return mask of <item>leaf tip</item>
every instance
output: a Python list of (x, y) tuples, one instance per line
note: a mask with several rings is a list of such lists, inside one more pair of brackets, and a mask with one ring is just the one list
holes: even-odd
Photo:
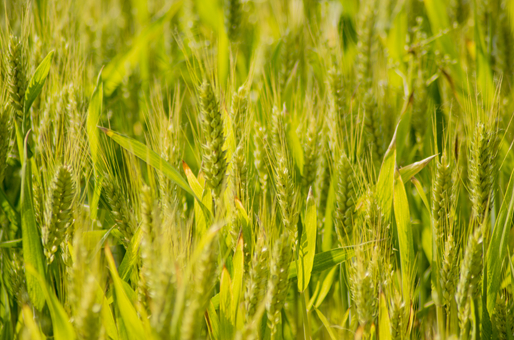
[(97, 126), (100, 130), (110, 137), (114, 134), (113, 131), (107, 128), (99, 126)]

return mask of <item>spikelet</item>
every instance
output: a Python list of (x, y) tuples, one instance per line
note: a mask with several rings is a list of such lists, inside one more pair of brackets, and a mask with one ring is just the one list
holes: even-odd
[(128, 244), (134, 233), (132, 226), (132, 220), (128, 210), (127, 203), (122, 192), (119, 191), (119, 186), (116, 181), (109, 177), (109, 175), (105, 175), (106, 180), (103, 181), (103, 186), (106, 197), (116, 224), (116, 226), (120, 231), (124, 237), (124, 243)]
[(13, 296), (17, 303), (21, 305), (28, 302), (29, 297), (26, 288), (26, 279), (24, 269), (23, 256), (18, 254), (17, 252), (13, 252), (11, 261), (5, 261), (7, 267), (6, 269), (9, 273), (10, 282), (6, 284), (6, 288), (7, 288), (10, 295)]
[(381, 114), (378, 108), (371, 89), (365, 93), (363, 100), (364, 114), (364, 126), (366, 133), (366, 140), (367, 144), (366, 147), (370, 149), (373, 162), (376, 168), (379, 169), (384, 153), (383, 130)]
[(7, 58), (8, 64), (7, 68), (8, 78), (8, 88), (10, 99), (10, 104), (14, 111), (19, 117), (23, 117), (24, 103), (24, 98), (26, 87), (26, 74), (25, 63), (22, 54), (22, 44), (19, 38), (12, 36), (10, 37), (9, 46), (7, 52)]
[(485, 124), (479, 123), (475, 128), (471, 143), (469, 159), (469, 170), (471, 197), (474, 217), (481, 223), (488, 208), (490, 210), (492, 205), (493, 193), (493, 187), (495, 174), (496, 160), (498, 149), (499, 140), (495, 131), (486, 128)]
[(482, 269), (482, 257), (483, 253), (482, 246), (483, 241), (482, 240), (481, 229), (477, 228), (475, 232), (469, 236), (469, 240), (465, 249), (460, 271), (460, 278), (457, 287), (456, 298), (459, 320), (462, 326), (468, 321), (469, 315), (469, 299), (475, 297), (480, 280)]
[(395, 290), (392, 300), (390, 310), (390, 316), (391, 338), (393, 340), (399, 340), (403, 339), (403, 315), (404, 305), (402, 302), (401, 294)]
[(281, 58), (279, 80), (280, 92), (284, 93), (288, 80), (291, 75), (299, 57), (299, 33), (288, 31), (283, 35), (282, 39), (281, 54)]
[(79, 304), (75, 319), (75, 325), (81, 340), (95, 340), (99, 338), (101, 327), (100, 313), (101, 311), (102, 305), (96, 301), (97, 290), (99, 286), (92, 274), (88, 274), (83, 286), (83, 290), (80, 299), (80, 304)]
[(44, 203), (42, 207), (42, 202), (45, 202), (44, 193), (41, 186), (37, 180), (35, 175), (33, 173), (32, 176), (33, 196), (33, 200), (34, 212), (35, 218), (38, 225), (43, 226), (44, 224)]
[(330, 94), (335, 113), (337, 118), (341, 119), (346, 112), (346, 101), (347, 101), (344, 84), (344, 80), (343, 75), (340, 70), (334, 68), (329, 71), (329, 80), (330, 80), (329, 84)]
[(269, 175), (268, 168), (268, 160), (267, 135), (266, 128), (262, 126), (258, 123), (255, 123), (254, 132), (254, 154), (253, 152), (254, 160), (254, 164), (257, 171), (260, 185), (260, 189), (264, 192), (267, 188), (268, 179)]
[(247, 282), (247, 287), (245, 296), (246, 310), (246, 320), (250, 321), (255, 314), (258, 306), (265, 297), (266, 285), (268, 280), (269, 264), (269, 259), (270, 257), (269, 250), (266, 244), (264, 235), (261, 235), (258, 240), (252, 259), (252, 264), (249, 271), (249, 278)]
[(412, 114), (412, 125), (415, 131), (416, 140), (418, 144), (421, 144), (426, 131), (427, 113), (428, 96), (426, 83), (425, 82), (425, 65), (423, 64), (424, 58), (427, 53), (427, 49), (425, 41), (426, 39), (426, 34), (423, 30), (423, 21), (422, 17), (417, 17), (415, 26), (413, 29), (414, 40), (412, 45), (416, 56), (416, 76), (413, 82)]
[(50, 191), (48, 197), (48, 201), (45, 219), (45, 223), (42, 229), (44, 251), (49, 264), (54, 260), (54, 255), (63, 240), (72, 221), (72, 205), (75, 192), (75, 186), (73, 181), (71, 168), (66, 165), (60, 165), (57, 169), (53, 179), (50, 185)]
[(350, 270), (350, 286), (357, 313), (358, 319), (360, 325), (368, 325), (376, 318), (377, 308), (377, 288), (373, 262), (366, 259), (362, 250), (358, 249), (356, 255), (356, 259), (352, 264)]
[(248, 105), (247, 90), (243, 84), (233, 96), (232, 100), (231, 109), (232, 116), (233, 128), (235, 139), (237, 144), (240, 142), (245, 131), (245, 126), (247, 121), (248, 115)]
[(183, 318), (181, 329), (181, 335), (180, 339), (186, 340), (197, 339), (203, 322), (203, 314), (210, 300), (209, 295), (213, 286), (216, 269), (217, 260), (215, 248), (216, 240), (213, 240), (203, 249), (199, 259), (194, 266), (193, 284)]
[(445, 235), (445, 228), (447, 231), (450, 227), (451, 218), (450, 215), (454, 200), (454, 196), (452, 192), (453, 188), (452, 168), (448, 160), (447, 154), (445, 149), (440, 161), (436, 160), (436, 169), (432, 192), (433, 195), (432, 200), (432, 212), (434, 228), (436, 232), (437, 241), (440, 242)]
[(331, 105), (329, 109), (327, 123), (324, 129), (329, 130), (324, 132), (328, 134), (328, 142), (330, 150), (335, 151), (341, 137), (341, 131), (346, 131), (350, 128), (347, 115), (347, 108), (346, 104), (347, 98), (344, 87), (342, 73), (333, 69), (329, 73), (330, 81), (329, 85), (330, 93)]
[(493, 315), (494, 324), (498, 333), (498, 340), (508, 340), (507, 332), (509, 332), (507, 322), (507, 313), (508, 307), (506, 298), (502, 294), (498, 293), (494, 310)]
[(340, 243), (343, 245), (347, 243), (347, 239), (352, 236), (353, 226), (353, 220), (356, 196), (354, 188), (355, 182), (354, 173), (349, 160), (345, 153), (340, 158), (337, 165), (337, 176), (336, 197), (334, 213), (334, 220), (336, 224), (336, 228)]
[(296, 209), (297, 194), (292, 176), (289, 169), (287, 160), (282, 156), (281, 152), (277, 152), (277, 167), (275, 173), (276, 191), (277, 199), (281, 212), (283, 224), (287, 231), (293, 234), (296, 243), (297, 223), (298, 215)]
[(321, 234), (321, 226), (324, 224), (326, 216), (325, 215), (327, 203), (331, 182), (331, 177), (329, 165), (330, 159), (329, 161), (328, 143), (324, 143), (325, 145), (321, 153), (319, 164), (317, 172), (316, 191), (316, 196), (318, 196), (318, 206), (317, 204), (318, 211), (317, 216), (319, 216), (318, 221), (318, 230)]
[(458, 275), (458, 261), (457, 247), (453, 237), (450, 233), (445, 243), (444, 252), (442, 260), (443, 261), (442, 266), (440, 270), (440, 283), (442, 294), (442, 304), (446, 306), (449, 310), (451, 301), (455, 293), (455, 289), (457, 281)]
[(423, 73), (421, 67), (419, 67), (417, 76), (415, 80), (413, 85), (414, 89), (413, 95), (412, 110), (412, 124), (414, 128), (416, 137), (418, 143), (421, 144), (426, 130), (427, 114), (427, 89), (422, 73)]
[(314, 117), (311, 117), (307, 131), (306, 138), (303, 145), (304, 153), (304, 163), (302, 180), (302, 184), (303, 192), (307, 193), (309, 189), (315, 181), (316, 177), (316, 172), (319, 154), (318, 149), (318, 134), (316, 121)]
[(228, 37), (230, 41), (234, 42), (238, 40), (242, 18), (242, 5), (241, 0), (225, 0), (225, 24)]
[(234, 191), (235, 196), (242, 200), (246, 200), (247, 189), (248, 169), (245, 154), (245, 149), (243, 143), (236, 148), (236, 149), (233, 155), (232, 162), (232, 176)]
[(271, 121), (271, 136), (272, 146), (274, 150), (280, 150), (285, 149), (287, 125), (287, 119), (285, 106), (281, 112), (277, 107), (273, 107)]
[(157, 236), (156, 228), (160, 221), (159, 216), (159, 210), (154, 207), (156, 201), (153, 196), (151, 188), (145, 184), (141, 190), (141, 212), (142, 222), (141, 227), (144, 232), (141, 245), (141, 255), (143, 263), (141, 270), (141, 276), (143, 276), (143, 281), (146, 285), (145, 288), (152, 292), (155, 290), (155, 282), (157, 274), (154, 267), (157, 260), (155, 253), (158, 249), (155, 249), (155, 240)]
[(9, 155), (11, 151), (12, 121), (10, 113), (11, 112), (8, 105), (3, 106), (5, 107), (0, 107), (0, 186), (2, 183), (4, 178), (5, 170), (7, 166), (7, 160)]
[(214, 201), (219, 198), (227, 166), (225, 155), (226, 151), (222, 150), (225, 139), (223, 132), (223, 121), (219, 106), (211, 85), (205, 80), (200, 89), (200, 96), (202, 119), (202, 128), (205, 140), (203, 147), (203, 169), (206, 180), (206, 185), (212, 190)]
[(291, 260), (293, 255), (290, 244), (290, 239), (287, 233), (282, 233), (279, 239), (276, 240), (273, 250), (270, 269), (270, 278), (268, 282), (268, 301), (267, 305), (268, 317), (268, 326), (270, 326), (272, 338), (277, 331), (277, 327), (280, 322), (280, 313), (285, 303), (289, 286), (288, 273)]
[(356, 67), (357, 79), (359, 86), (363, 89), (368, 89), (372, 81), (372, 69), (371, 58), (375, 33), (374, 25), (375, 25), (375, 0), (368, 0), (361, 3), (361, 8), (359, 18), (359, 22), (357, 26), (358, 43), (357, 44), (357, 63)]

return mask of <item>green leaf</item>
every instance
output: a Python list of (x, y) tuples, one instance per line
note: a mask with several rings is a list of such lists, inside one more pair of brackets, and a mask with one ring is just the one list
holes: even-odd
[(98, 210), (98, 205), (102, 189), (103, 175), (101, 170), (102, 166), (99, 155), (100, 147), (100, 143), (99, 132), (97, 128), (102, 110), (103, 96), (103, 84), (101, 80), (102, 70), (101, 70), (97, 78), (97, 83), (91, 97), (88, 109), (88, 114), (86, 124), (86, 128), (91, 156), (95, 175), (95, 184), (93, 193), (93, 197), (90, 197), (90, 217), (93, 224), (97, 218)]
[(298, 271), (298, 289), (301, 293), (307, 288), (310, 280), (312, 271), (316, 246), (317, 222), (315, 201), (312, 194), (312, 188), (310, 188), (307, 200), (307, 204), (304, 223), (303, 225), (301, 238), (298, 255), (299, 257), (297, 264), (299, 266)]
[[(200, 182), (186, 163), (183, 160), (183, 167), (186, 177), (191, 188), (197, 197), (201, 197), (204, 205), (209, 211), (212, 215), (212, 194), (210, 190), (205, 190), (204, 185), (204, 181)], [(202, 236), (207, 229), (207, 224), (206, 217), (201, 206), (196, 199), (194, 202), (195, 217), (196, 231), (198, 237), (202, 237)]]
[(36, 323), (35, 318), (34, 320), (33, 312), (29, 306), (27, 305), (23, 305), (22, 310), (23, 319), (24, 325), (28, 331), (28, 333), (30, 337), (30, 339), (35, 340), (43, 340), (44, 336)]
[(97, 79), (97, 83), (91, 97), (88, 109), (88, 114), (86, 123), (86, 127), (89, 143), (89, 147), (94, 168), (98, 176), (101, 165), (99, 154), (100, 145), (99, 132), (97, 128), (102, 110), (103, 98), (103, 82), (101, 81), (102, 77), (102, 69), (99, 74)]
[(224, 266), (222, 271), (220, 283), (220, 339), (232, 339), (233, 335), (234, 327), (231, 316), (231, 303), (232, 297), (231, 280), (230, 275), (226, 267)]
[(396, 130), (389, 147), (385, 155), (380, 171), (376, 187), (376, 192), (379, 205), (381, 208), (386, 222), (390, 219), (393, 202), (394, 175), (396, 163), (396, 134), (399, 123)]
[(244, 243), (244, 253), (249, 254), (253, 254), (253, 246), (252, 227), (249, 216), (243, 206), (242, 202), (236, 198), (235, 201), (235, 205), (237, 210), (238, 216), (238, 220), (241, 224)]
[[(431, 210), (427, 197), (421, 184), (414, 176), (413, 178), (412, 176), (411, 181), (415, 186), (418, 193), (429, 213), (431, 216)], [(403, 181), (403, 177), (402, 175), (402, 179)]]
[(322, 312), (317, 309), (315, 309), (316, 312), (321, 321), (325, 327), (329, 335), (332, 340), (336, 340), (338, 339), (332, 329), (330, 324), (326, 318), (322, 313)]
[[(23, 255), (25, 266), (32, 266), (37, 274), (43, 278), (46, 278), (45, 265), (45, 260), (42, 248), (41, 240), (35, 218), (33, 205), (32, 190), (32, 180), (31, 163), (27, 156), (27, 140), (25, 140), (24, 148), (25, 154), (22, 170), (21, 197), (20, 202), (23, 249)], [(28, 294), (34, 306), (39, 310), (43, 308), (45, 301), (41, 285), (37, 278), (31, 271), (26, 274), (26, 279)]]
[(404, 299), (406, 301), (410, 301), (411, 296), (410, 291), (411, 283), (410, 276), (412, 273), (414, 262), (414, 254), (412, 230), (410, 224), (410, 215), (407, 197), (403, 182), (399, 172), (397, 170), (394, 185), (394, 213), (396, 221), (400, 254), (402, 279)]
[(219, 319), (218, 315), (217, 315), (215, 307), (212, 301), (208, 304), (207, 310), (207, 314), (206, 312), (205, 317), (209, 333), (211, 337), (211, 339), (215, 340), (219, 339), (220, 330)]
[(22, 243), (22, 239), (17, 239), (8, 241), (0, 242), (0, 248), (16, 248)]
[(421, 161), (413, 163), (404, 167), (403, 167), (399, 170), (402, 178), (402, 180), (404, 183), (408, 181), (414, 176), (418, 173), (433, 159), (438, 155), (433, 155)]
[[(350, 248), (336, 248), (329, 251), (324, 252), (316, 254), (313, 262), (312, 273), (319, 272), (329, 269), (336, 265), (341, 263), (353, 257), (354, 255), (354, 250)], [(289, 271), (289, 278), (293, 278), (297, 276), (297, 270), (296, 266), (290, 266)]]
[(146, 27), (137, 38), (135, 38), (129, 49), (117, 55), (105, 66), (102, 77), (104, 84), (104, 88), (106, 96), (110, 96), (122, 81), (125, 76), (137, 65), (140, 59), (142, 50), (148, 47), (148, 42), (158, 37), (165, 23), (171, 20), (182, 4), (182, 1), (177, 1), (164, 14)]
[(390, 320), (388, 312), (387, 304), (386, 299), (384, 293), (380, 293), (379, 308), (379, 339), (382, 340), (391, 340), (391, 335)]
[(140, 226), (136, 231), (130, 242), (124, 257), (119, 267), (119, 274), (122, 279), (126, 280), (129, 276), (133, 267), (137, 262), (139, 258), (138, 255), (139, 250), (139, 246), (141, 242), (143, 234), (143, 230)]
[(38, 280), (42, 290), (43, 297), (46, 299), (52, 320), (54, 336), (55, 340), (72, 340), (76, 338), (76, 335), (67, 315), (63, 307), (59, 301), (53, 290), (48, 287), (44, 277), (40, 275), (32, 265), (26, 265), (26, 272)]
[(489, 315), (493, 315), (494, 308), (498, 291), (500, 287), (501, 279), (500, 281), (502, 265), (507, 254), (507, 248), (509, 240), (509, 235), (512, 224), (514, 203), (514, 171), (513, 171), (510, 178), (504, 199), (500, 208), (495, 224), (492, 236), (487, 253), (487, 308), (489, 312)]
[(131, 339), (139, 339), (143, 340), (146, 339), (143, 325), (140, 319), (138, 318), (136, 310), (130, 301), (126, 293), (121, 279), (116, 268), (115, 262), (109, 247), (105, 247), (105, 253), (111, 275), (113, 281), (115, 298), (113, 299), (119, 310), (121, 316), (120, 320), (121, 320), (128, 333), (131, 337)]
[(43, 87), (49, 72), (54, 53), (54, 51), (48, 52), (48, 54), (40, 64), (32, 77), (29, 82), (25, 93), (24, 108), (24, 117), (27, 115), (34, 101), (40, 93)]
[(310, 311), (311, 307), (318, 308), (324, 300), (332, 287), (333, 281), (338, 268), (339, 267), (335, 266), (330, 269), (323, 271), (320, 275), (319, 279), (317, 281), (316, 287), (311, 299), (307, 307)]
[(179, 171), (172, 166), (161, 157), (157, 153), (138, 141), (120, 134), (107, 128), (99, 127), (104, 133), (125, 149), (156, 169), (160, 171), (168, 178), (195, 198), (200, 201), (189, 185), (180, 174)]
[(323, 226), (324, 232), (322, 239), (322, 243), (321, 248), (322, 251), (329, 251), (332, 247), (332, 243), (333, 221), (333, 213), (335, 206), (335, 182), (336, 184), (335, 177), (331, 179), (326, 206), (324, 224)]

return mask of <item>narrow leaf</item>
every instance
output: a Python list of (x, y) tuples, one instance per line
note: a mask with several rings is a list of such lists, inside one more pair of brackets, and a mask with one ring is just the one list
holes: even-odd
[(312, 194), (312, 188), (310, 188), (307, 200), (307, 204), (305, 216), (305, 219), (302, 230), (301, 241), (299, 247), (299, 259), (298, 263), (299, 267), (298, 274), (298, 288), (300, 292), (303, 292), (308, 286), (310, 279), (313, 266), (316, 244), (317, 225), (316, 206), (314, 198)]
[(396, 130), (389, 147), (385, 155), (380, 171), (377, 183), (377, 187), (376, 190), (378, 202), (382, 210), (385, 220), (388, 221), (391, 215), (391, 210), (393, 203), (394, 171), (395, 173), (396, 159)]
[(222, 271), (220, 285), (220, 339), (231, 339), (233, 333), (234, 325), (231, 320), (231, 302), (232, 298), (231, 281), (230, 274), (225, 266)]
[(414, 261), (414, 254), (412, 230), (410, 226), (410, 215), (407, 197), (402, 179), (398, 171), (396, 172), (396, 176), (394, 184), (394, 213), (396, 221), (400, 253), (403, 292), (405, 301), (410, 301), (411, 296), (410, 293), (410, 276), (412, 272)]
[(177, 169), (176, 169), (167, 162), (154, 151), (150, 149), (145, 145), (134, 139), (127, 137), (107, 128), (99, 127), (104, 133), (125, 149), (156, 169), (162, 172), (167, 177), (187, 192), (197, 199), (198, 198), (189, 185), (182, 177)]
[(44, 277), (39, 274), (32, 265), (27, 265), (25, 270), (38, 280), (42, 290), (43, 297), (46, 299), (52, 320), (54, 335), (55, 340), (72, 340), (76, 338), (76, 335), (67, 315), (63, 307), (59, 301), (53, 290), (48, 287)]
[(207, 308), (207, 312), (205, 313), (205, 317), (208, 329), (211, 339), (215, 340), (219, 339), (220, 331), (219, 318), (216, 312), (215, 306), (214, 305), (211, 300)]
[(507, 254), (507, 248), (509, 240), (509, 235), (512, 224), (514, 204), (514, 171), (513, 171), (510, 178), (504, 199), (501, 206), (494, 228), (492, 236), (487, 253), (487, 308), (489, 312), (489, 315), (493, 315), (494, 308), (498, 291), (500, 287), (501, 279), (500, 281), (502, 265)]
[(404, 183), (408, 181), (430, 163), (430, 161), (436, 157), (436, 155), (434, 155), (417, 162), (413, 163), (404, 167), (403, 167), (399, 170), (402, 178), (402, 180)]
[(136, 311), (126, 294), (124, 286), (116, 268), (115, 262), (109, 247), (105, 247), (105, 253), (114, 286), (114, 291), (115, 297), (114, 301), (119, 309), (121, 317), (120, 319), (132, 339), (139, 339), (144, 340), (146, 338), (143, 326), (137, 315)]
[(380, 293), (379, 308), (379, 339), (382, 340), (391, 340), (391, 335), (390, 320), (388, 312), (387, 303), (384, 293)]
[[(45, 279), (45, 261), (40, 237), (34, 213), (32, 193), (32, 182), (31, 163), (27, 157), (27, 141), (25, 141), (25, 155), (22, 170), (21, 197), (20, 202), (23, 249), (23, 255), (25, 266), (32, 266), (37, 274)], [(35, 307), (40, 311), (43, 307), (45, 302), (41, 285), (36, 277), (31, 271), (26, 274), (27, 289), (30, 299)]]
[(101, 81), (102, 73), (102, 69), (99, 74), (97, 79), (97, 83), (91, 97), (88, 109), (88, 114), (86, 123), (86, 127), (89, 143), (89, 147), (94, 168), (97, 174), (98, 174), (101, 164), (98, 153), (100, 148), (99, 133), (97, 127), (99, 123), (100, 117), (102, 111), (103, 95), (103, 82)]
[(326, 318), (322, 313), (322, 312), (317, 309), (315, 309), (316, 312), (319, 318), (323, 324), (329, 335), (331, 340), (336, 340), (338, 339), (332, 329), (330, 324)]
[(43, 87), (49, 72), (54, 53), (54, 51), (48, 52), (48, 54), (40, 64), (32, 77), (29, 82), (25, 93), (24, 108), (24, 116), (28, 113), (34, 101), (40, 93)]
[(119, 267), (119, 275), (123, 280), (127, 280), (130, 274), (133, 267), (137, 262), (139, 258), (138, 259), (139, 250), (139, 246), (141, 242), (143, 234), (143, 230), (140, 226), (136, 231), (130, 242), (124, 257)]
[[(354, 250), (350, 248), (336, 248), (329, 251), (324, 252), (316, 254), (314, 258), (312, 270), (313, 273), (323, 271), (331, 268), (336, 265), (341, 263), (353, 257), (354, 255)], [(296, 266), (290, 266), (289, 271), (289, 278), (293, 278), (297, 276), (297, 270)]]

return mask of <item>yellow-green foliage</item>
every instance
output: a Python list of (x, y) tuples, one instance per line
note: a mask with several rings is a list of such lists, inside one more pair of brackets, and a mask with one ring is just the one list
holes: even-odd
[(213, 340), (372, 339), (514, 339), (513, 231), (514, 207), (514, 109), (513, 82), (514, 2), (507, 0), (180, 0), (5, 0), (0, 7), (0, 316), (0, 339), (111, 340), (209, 339)]

